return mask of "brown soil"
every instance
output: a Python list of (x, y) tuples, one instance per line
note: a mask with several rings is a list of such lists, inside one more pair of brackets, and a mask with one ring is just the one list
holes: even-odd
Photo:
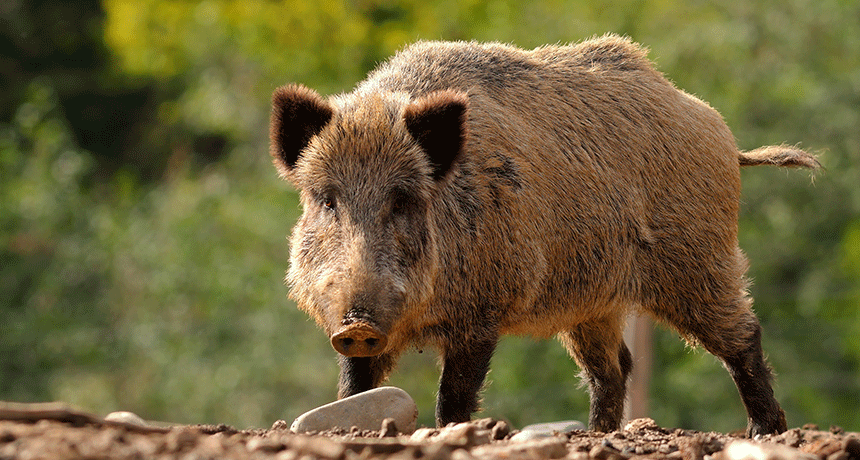
[(269, 430), (240, 431), (228, 426), (194, 426), (154, 427), (107, 421), (85, 413), (55, 406), (34, 406), (14, 405), (14, 411), (0, 403), (0, 459), (240, 459), (325, 459), (348, 460), (394, 458), (402, 460), (429, 459), (435, 460), (504, 459), (548, 459), (563, 458), (580, 460), (667, 459), (782, 459), (799, 458), (829, 460), (860, 459), (860, 435), (833, 427), (827, 432), (810, 425), (751, 441), (736, 435), (661, 428), (649, 419), (633, 420), (622, 430), (610, 433), (575, 431), (524, 441), (513, 441), (504, 423), (485, 419), (441, 429), (421, 429), (411, 436), (397, 433), (393, 426), (384, 424), (381, 431), (339, 431), (301, 435), (290, 432), (287, 422), (279, 421)]

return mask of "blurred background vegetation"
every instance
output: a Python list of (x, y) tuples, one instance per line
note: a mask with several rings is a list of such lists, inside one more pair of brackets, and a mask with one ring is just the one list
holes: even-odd
[[(326, 338), (286, 297), (287, 235), (300, 211), (295, 190), (277, 178), (267, 155), (269, 96), (275, 87), (295, 80), (329, 94), (349, 90), (366, 72), (402, 46), (417, 39), (497, 40), (527, 47), (580, 40), (609, 31), (627, 35), (651, 48), (650, 57), (678, 86), (703, 98), (723, 113), (743, 149), (787, 141), (819, 152), (827, 170), (813, 178), (805, 172), (760, 168), (745, 170), (740, 241), (752, 262), (753, 293), (764, 330), (764, 347), (777, 374), (775, 390), (793, 427), (808, 423), (860, 429), (860, 2), (845, 0), (788, 0), (753, 2), (710, 2), (695, 0), (627, 0), (611, 2), (568, 0), (410, 0), (291, 0), (287, 3), (248, 1), (5, 0), (0, 8), (0, 400), (31, 401), (62, 400), (99, 413), (129, 409), (148, 419), (263, 427), (332, 400), (336, 394), (336, 361)], [(587, 419), (587, 396), (576, 378), (577, 368), (556, 342), (506, 337), (494, 359), (483, 414), (508, 419), (516, 425), (558, 419)], [(657, 329), (649, 414), (663, 426), (726, 431), (744, 427), (745, 413), (728, 374), (707, 352), (686, 348), (673, 332)], [(407, 356), (390, 382), (411, 392), (420, 405), (420, 423), (431, 424), (437, 375), (434, 352)]]

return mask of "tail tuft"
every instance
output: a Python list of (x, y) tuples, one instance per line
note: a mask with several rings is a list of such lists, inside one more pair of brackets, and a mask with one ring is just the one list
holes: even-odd
[(777, 146), (766, 146), (747, 152), (739, 152), (739, 162), (740, 166), (748, 166), (769, 165), (783, 167), (800, 167), (812, 169), (818, 169), (822, 167), (816, 157), (796, 147), (784, 145)]

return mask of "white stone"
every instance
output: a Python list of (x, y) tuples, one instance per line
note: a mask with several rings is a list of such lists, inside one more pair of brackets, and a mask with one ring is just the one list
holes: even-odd
[(361, 430), (380, 430), (384, 418), (392, 418), (399, 432), (408, 434), (415, 431), (417, 418), (417, 407), (413, 399), (404, 390), (394, 387), (381, 387), (330, 403), (305, 413), (295, 419), (290, 428), (293, 432), (300, 433), (330, 430), (336, 428), (350, 429), (354, 426)]
[(818, 456), (813, 454), (805, 453), (793, 448), (783, 445), (766, 443), (756, 443), (746, 440), (738, 440), (730, 443), (725, 449), (723, 453), (723, 458), (730, 460), (819, 460)]
[(136, 426), (147, 427), (148, 425), (142, 418), (135, 414), (131, 412), (125, 411), (118, 411), (107, 414), (103, 419), (110, 422), (116, 422), (123, 423)]
[(560, 422), (554, 422), (529, 425), (521, 429), (520, 432), (511, 437), (511, 441), (516, 442), (520, 442), (551, 437), (558, 433), (566, 433), (573, 430), (585, 430), (584, 423), (577, 421), (562, 421)]

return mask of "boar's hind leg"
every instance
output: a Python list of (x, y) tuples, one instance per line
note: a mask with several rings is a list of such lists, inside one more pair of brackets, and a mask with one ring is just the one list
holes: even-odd
[(760, 434), (778, 434), (787, 430), (787, 424), (784, 413), (775, 399), (771, 385), (772, 374), (764, 359), (761, 344), (761, 327), (756, 320), (753, 332), (746, 344), (734, 352), (721, 356), (727, 369), (733, 377), (749, 416), (747, 434), (750, 438)]
[(782, 433), (787, 429), (785, 416), (774, 396), (771, 384), (772, 374), (764, 359), (761, 344), (761, 327), (750, 307), (751, 300), (744, 295), (734, 301), (726, 302), (726, 306), (710, 304), (697, 307), (695, 311), (679, 312), (675, 315), (657, 314), (675, 327), (684, 335), (693, 339), (714, 355), (720, 358), (731, 375), (737, 387), (749, 417), (748, 422), (747, 435), (751, 437), (760, 434)]
[(619, 428), (622, 418), (628, 377), (632, 369), (632, 357), (622, 338), (621, 317), (610, 317), (581, 324), (569, 331), (559, 334), (559, 339), (582, 369), (582, 377), (589, 387), (590, 395), (589, 428), (593, 430), (604, 432), (610, 432)]
[(479, 394), (489, 368), (490, 361), (497, 343), (497, 339), (491, 339), (477, 342), (453, 344), (443, 349), (443, 367), (439, 385), (436, 409), (436, 420), (437, 426), (442, 427), (452, 422), (458, 423), (469, 421), (472, 413), (479, 409)]
[(378, 387), (383, 382), (390, 372), (394, 364), (394, 358), (390, 355), (384, 354), (379, 356), (369, 357), (346, 357), (342, 355), (338, 355), (340, 368), (340, 375), (338, 397), (343, 398), (357, 394)]

